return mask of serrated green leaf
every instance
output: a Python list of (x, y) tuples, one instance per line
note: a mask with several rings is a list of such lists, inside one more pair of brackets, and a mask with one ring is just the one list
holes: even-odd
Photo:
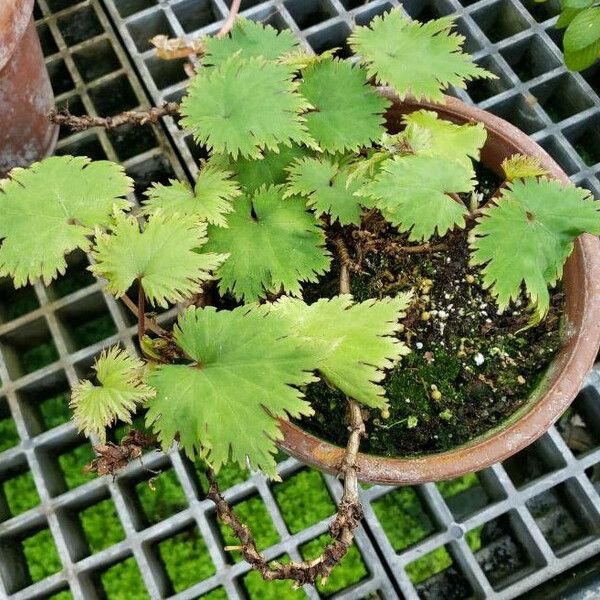
[(439, 118), (436, 112), (425, 110), (418, 110), (407, 115), (402, 119), (406, 125), (405, 137), (416, 154), (426, 156), (437, 156), (459, 161), (463, 165), (472, 170), (473, 166), (472, 160), (478, 161), (481, 149), (486, 141), (487, 135), (486, 129), (482, 123), (458, 125), (449, 121)]
[(305, 158), (295, 162), (289, 167), (290, 177), (285, 196), (299, 195), (306, 196), (308, 205), (315, 210), (317, 215), (327, 214), (331, 216), (332, 221), (338, 220), (343, 225), (360, 223), (361, 211), (360, 198), (355, 194), (363, 184), (362, 180), (358, 178), (348, 181), (350, 172), (347, 166), (343, 167), (331, 159), (324, 157), (318, 158)]
[(370, 77), (375, 77), (381, 83), (391, 86), (402, 99), (409, 95), (421, 100), (443, 101), (443, 90), (450, 86), (464, 88), (466, 81), (477, 77), (490, 78), (494, 76), (472, 62), (470, 56), (462, 52), (464, 37), (449, 31), (456, 17), (450, 16), (432, 20), (423, 24), (409, 19), (397, 10), (393, 10), (385, 15), (375, 17), (368, 26), (357, 26), (349, 39), (350, 45), (355, 53), (359, 54), (361, 62), (367, 69)]
[(503, 160), (501, 167), (507, 180), (509, 181), (526, 178), (547, 175), (547, 171), (541, 167), (541, 163), (539, 158), (532, 156), (515, 154)]
[(188, 308), (180, 317), (174, 332), (175, 341), (195, 363), (191, 365), (159, 365), (149, 377), (149, 382), (157, 391), (156, 397), (150, 401), (146, 421), (158, 435), (164, 450), (169, 448), (177, 437), (184, 451), (192, 460), (197, 455), (206, 460), (216, 471), (230, 459), (245, 467), (247, 457), (252, 466), (276, 478), (274, 455), (276, 449), (274, 441), (282, 438), (276, 419), (309, 415), (313, 412), (297, 388), (316, 380), (310, 372), (316, 368), (318, 357), (310, 347), (287, 335), (287, 328), (283, 322), (244, 307), (218, 313), (212, 306), (202, 309)]
[(364, 69), (354, 66), (349, 61), (333, 59), (319, 62), (303, 70), (303, 79), (299, 87), (300, 92), (315, 109), (306, 115), (307, 128), (322, 150), (334, 153), (339, 152), (352, 151), (378, 140), (384, 131), (384, 120), (383, 115), (390, 102), (377, 93), (375, 89), (367, 83), (367, 75)]
[(582, 233), (600, 234), (600, 213), (597, 205), (586, 190), (572, 186), (565, 186), (557, 181), (541, 178), (520, 180), (511, 183), (494, 205), (485, 209), (471, 233), (472, 265), (482, 265), (484, 285), (496, 296), (499, 307), (503, 309), (519, 296), (523, 284), (539, 317), (544, 317), (549, 307), (548, 285), (554, 285), (561, 276), (564, 263), (572, 251), (575, 238)]
[(221, 65), (238, 52), (242, 58), (261, 57), (267, 60), (275, 60), (285, 55), (296, 51), (299, 44), (297, 39), (290, 30), (285, 29), (279, 32), (271, 26), (243, 18), (237, 18), (228, 36), (220, 37), (212, 36), (205, 39), (206, 50), (203, 61), (207, 65)]
[(208, 227), (209, 240), (205, 250), (219, 253), (230, 252), (231, 256), (215, 273), (220, 278), (219, 289), (221, 293), (231, 292), (236, 299), (249, 303), (263, 297), (269, 292), (277, 292), (282, 289), (287, 293), (298, 296), (301, 292), (301, 281), (316, 281), (318, 275), (326, 271), (330, 263), (330, 256), (324, 247), (325, 237), (314, 215), (307, 211), (304, 200), (298, 197), (282, 199), (283, 188), (274, 186), (259, 189), (253, 196), (245, 195), (236, 201), (235, 211), (228, 216), (228, 228)]
[(235, 160), (238, 156), (260, 158), (260, 149), (277, 150), (280, 144), (289, 145), (293, 142), (314, 146), (314, 142), (308, 133), (302, 113), (311, 108), (309, 103), (297, 93), (297, 85), (293, 80), (293, 75), (287, 66), (265, 61), (262, 57), (245, 59), (235, 56), (219, 66), (214, 68), (201, 70), (190, 82), (187, 94), (181, 103), (182, 125), (190, 130), (198, 143), (204, 144), (218, 153), (229, 153)]
[(384, 162), (376, 178), (361, 189), (359, 194), (365, 197), (364, 206), (378, 208), (383, 213), (384, 217), (402, 232), (409, 231), (409, 241), (426, 240), (436, 234), (441, 236), (454, 227), (464, 227), (467, 210), (466, 206), (447, 195), (472, 192), (474, 182), (471, 177), (471, 170), (448, 158), (410, 155), (402, 157), (395, 157)]
[(249, 159), (240, 157), (234, 160), (227, 155), (213, 155), (209, 162), (221, 168), (231, 170), (243, 190), (252, 194), (262, 186), (279, 185), (285, 183), (288, 175), (287, 169), (292, 162), (307, 155), (309, 149), (295, 144), (291, 146), (282, 146), (276, 151), (261, 152), (261, 159)]
[(159, 209), (163, 214), (171, 216), (177, 213), (183, 215), (195, 215), (200, 222), (226, 227), (226, 215), (233, 210), (231, 201), (241, 194), (238, 183), (231, 178), (233, 173), (211, 164), (205, 164), (200, 171), (193, 190), (188, 183), (170, 179), (168, 186), (158, 183), (153, 184), (146, 193), (147, 199), (144, 203), (144, 214), (150, 214)]
[(144, 363), (118, 347), (112, 347), (101, 353), (94, 365), (99, 386), (88, 380), (82, 380), (73, 389), (69, 406), (73, 410), (75, 422), (79, 430), (87, 436), (95, 433), (102, 443), (106, 443), (106, 428), (118, 421), (132, 423), (131, 416), (141, 402), (155, 395), (154, 390), (145, 383), (143, 376)]
[(384, 409), (387, 405), (384, 388), (380, 384), (385, 375), (384, 370), (390, 368), (404, 355), (409, 353), (409, 349), (394, 336), (400, 326), (399, 322), (410, 303), (411, 294), (401, 294), (394, 298), (372, 299), (354, 305), (350, 295), (344, 295), (329, 299), (321, 299), (308, 307), (302, 300), (284, 297), (271, 306), (271, 310), (288, 321), (292, 331), (312, 347), (322, 351), (324, 357), (317, 370), (333, 385), (355, 400), (369, 407)]
[(593, 7), (583, 11), (575, 16), (566, 29), (563, 40), (563, 44), (565, 55), (565, 62), (570, 69), (580, 71), (592, 65), (600, 54), (600, 7)]
[(141, 284), (146, 297), (151, 303), (163, 307), (183, 300), (200, 291), (202, 282), (213, 278), (210, 273), (218, 268), (226, 258), (227, 254), (200, 253), (196, 250), (206, 243), (206, 225), (198, 223), (196, 215), (180, 215), (176, 213), (169, 216), (159, 212), (150, 216), (142, 232), (138, 220), (132, 217), (118, 216), (111, 233), (97, 233), (96, 245), (92, 253), (95, 263), (89, 269), (97, 276), (107, 279), (107, 289), (117, 297), (123, 296), (137, 279)]
[(85, 157), (59, 156), (48, 158), (26, 169), (18, 168), (11, 171), (8, 178), (0, 181), (0, 239), (4, 240), (0, 249), (0, 275), (12, 277), (17, 288), (40, 278), (47, 284), (66, 269), (65, 255), (76, 249), (89, 250), (91, 243), (89, 236), (94, 232), (94, 227), (102, 227), (110, 224), (114, 210), (129, 210), (131, 205), (124, 197), (132, 188), (132, 180), (125, 175), (122, 167), (108, 161), (92, 161)]

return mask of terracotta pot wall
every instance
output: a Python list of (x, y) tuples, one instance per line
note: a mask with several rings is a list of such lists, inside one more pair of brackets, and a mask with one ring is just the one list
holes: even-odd
[(26, 0), (0, 0), (3, 5), (0, 10), (0, 177), (15, 166), (26, 166), (53, 152), (59, 129), (48, 121), (47, 115), (54, 106), (54, 98), (48, 74), (45, 67), (41, 46), (31, 14), (33, 2)]
[[(541, 436), (563, 413), (575, 397), (594, 363), (600, 342), (600, 241), (588, 234), (577, 238), (574, 250), (565, 267), (563, 281), (566, 294), (566, 320), (564, 345), (549, 368), (541, 393), (527, 402), (519, 419), (508, 420), (504, 426), (455, 449), (441, 453), (414, 457), (390, 458), (358, 454), (359, 479), (365, 482), (395, 485), (420, 483), (458, 477), (466, 473), (483, 469), (518, 452)], [(547, 153), (525, 134), (507, 122), (491, 114), (467, 105), (454, 98), (447, 98), (444, 105), (409, 101), (401, 102), (385, 89), (380, 92), (394, 101), (387, 115), (387, 127), (393, 133), (401, 128), (402, 115), (423, 108), (436, 111), (443, 118), (459, 123), (482, 122), (487, 129), (488, 139), (482, 151), (482, 163), (499, 173), (502, 160), (515, 153), (539, 156), (543, 167), (555, 178), (567, 183), (568, 177)], [(326, 472), (335, 473), (345, 450), (315, 437), (288, 421), (281, 420), (280, 424), (285, 437), (278, 445), (286, 452), (306, 463)]]

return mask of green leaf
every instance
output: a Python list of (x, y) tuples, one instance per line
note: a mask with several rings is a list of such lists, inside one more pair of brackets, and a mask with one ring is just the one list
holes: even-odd
[(285, 196), (297, 195), (306, 196), (308, 205), (315, 210), (317, 215), (329, 214), (333, 221), (338, 220), (343, 225), (360, 223), (361, 209), (360, 198), (354, 195), (362, 185), (361, 179), (356, 178), (349, 182), (348, 179), (350, 172), (347, 166), (343, 167), (331, 159), (322, 156), (321, 158), (304, 158), (294, 163), (289, 169), (290, 174), (289, 181)]
[(415, 153), (424, 156), (437, 156), (459, 161), (465, 167), (473, 170), (472, 159), (478, 162), (481, 149), (486, 141), (487, 135), (486, 129), (482, 123), (458, 125), (446, 120), (439, 118), (436, 112), (425, 110), (419, 110), (406, 115), (403, 120), (406, 125), (404, 135)]
[(235, 56), (218, 67), (201, 70), (190, 82), (187, 94), (181, 103), (182, 125), (192, 131), (197, 142), (206, 145), (218, 153), (229, 153), (234, 159), (239, 156), (261, 158), (260, 149), (277, 150), (279, 144), (304, 143), (310, 146), (315, 144), (308, 133), (301, 113), (309, 109), (311, 105), (296, 92), (297, 85), (289, 68), (283, 65), (268, 62), (261, 58), (242, 59)]
[(248, 303), (263, 297), (269, 292), (278, 292), (282, 289), (287, 293), (298, 296), (301, 292), (301, 281), (316, 281), (318, 275), (323, 273), (329, 268), (330, 256), (324, 247), (325, 236), (313, 214), (307, 211), (304, 200), (299, 198), (282, 199), (282, 187), (263, 187), (252, 196), (245, 195), (236, 201), (235, 211), (228, 216), (228, 228), (209, 227), (209, 240), (205, 250), (219, 253), (230, 252), (231, 256), (215, 273), (220, 278), (219, 289), (220, 293), (231, 292), (236, 299)]
[(206, 243), (206, 225), (198, 223), (196, 215), (165, 215), (159, 212), (150, 216), (142, 232), (137, 218), (121, 216), (117, 218), (111, 233), (98, 233), (93, 256), (96, 263), (89, 268), (97, 276), (107, 279), (107, 289), (117, 297), (123, 296), (135, 281), (139, 280), (149, 301), (158, 306), (167, 307), (169, 303), (179, 302), (200, 291), (201, 282), (212, 279), (210, 274), (227, 258), (226, 254), (199, 253), (195, 250)]
[(89, 250), (91, 243), (89, 236), (94, 233), (94, 227), (102, 227), (110, 224), (114, 210), (130, 210), (130, 203), (123, 197), (132, 190), (132, 180), (125, 175), (122, 166), (106, 161), (92, 161), (85, 157), (60, 156), (48, 158), (26, 169), (18, 168), (12, 170), (8, 178), (0, 181), (0, 239), (4, 239), (0, 251), (0, 275), (12, 277), (17, 288), (40, 278), (47, 284), (66, 269), (65, 255), (76, 249)]
[(252, 465), (276, 478), (274, 455), (276, 449), (274, 441), (282, 438), (276, 419), (312, 414), (312, 410), (297, 387), (306, 385), (316, 379), (310, 372), (316, 368), (318, 360), (314, 350), (287, 335), (287, 326), (279, 320), (244, 307), (218, 313), (212, 306), (202, 309), (188, 308), (180, 317), (174, 332), (174, 340), (194, 363), (190, 365), (159, 365), (149, 377), (149, 382), (157, 391), (156, 397), (150, 401), (146, 421), (158, 435), (164, 450), (169, 448), (177, 437), (184, 451), (192, 459), (197, 455), (207, 461), (216, 471), (230, 459), (244, 466), (247, 457)]
[(335, 59), (322, 61), (311, 66), (303, 71), (303, 80), (300, 84), (299, 91), (315, 109), (306, 115), (307, 128), (322, 150), (333, 153), (356, 150), (362, 146), (369, 146), (380, 138), (384, 130), (384, 121), (383, 114), (390, 103), (368, 84), (366, 71), (344, 60)]
[(503, 160), (501, 167), (507, 180), (510, 181), (517, 179), (542, 176), (548, 173), (541, 165), (540, 159), (533, 156), (515, 154)]
[(570, 69), (580, 71), (592, 65), (600, 54), (600, 7), (594, 7), (586, 10), (575, 16), (569, 25), (564, 36), (563, 43), (565, 54), (565, 62)]
[(558, 29), (566, 28), (573, 20), (573, 19), (585, 9), (575, 9), (565, 8), (561, 13), (556, 23), (555, 27)]
[(409, 349), (394, 336), (400, 328), (399, 319), (405, 316), (404, 312), (410, 303), (411, 294), (401, 294), (394, 298), (371, 299), (359, 304), (353, 304), (351, 295), (344, 295), (329, 299), (322, 299), (309, 306), (300, 300), (284, 297), (271, 306), (271, 310), (288, 321), (292, 331), (312, 348), (320, 350), (324, 356), (317, 370), (333, 385), (355, 400), (373, 408), (384, 409), (387, 405), (384, 388), (380, 384), (385, 375), (384, 370), (390, 368), (404, 355), (409, 353)]
[(267, 60), (275, 60), (285, 55), (296, 51), (299, 43), (293, 33), (287, 29), (279, 32), (271, 26), (243, 18), (238, 18), (228, 35), (220, 38), (214, 36), (205, 38), (206, 50), (204, 60), (205, 65), (221, 65), (238, 52), (242, 58), (261, 57)]
[(593, 5), (597, 0), (561, 0), (561, 5), (563, 9), (584, 9), (589, 7)]
[(170, 216), (175, 214), (196, 216), (199, 221), (221, 226), (226, 226), (226, 214), (230, 213), (233, 209), (231, 201), (241, 194), (238, 183), (231, 178), (233, 173), (210, 164), (205, 164), (200, 171), (193, 190), (186, 182), (170, 180), (168, 186), (158, 183), (153, 184), (146, 193), (147, 199), (144, 203), (144, 213), (150, 214), (160, 209), (164, 214)]
[(106, 443), (106, 428), (119, 421), (131, 424), (131, 416), (142, 401), (153, 396), (156, 392), (144, 382), (143, 373), (144, 363), (118, 347), (112, 347), (103, 351), (95, 363), (94, 368), (99, 385), (94, 385), (90, 380), (82, 380), (73, 389), (69, 406), (74, 411), (74, 419), (78, 429), (88, 436), (95, 433), (102, 443)]
[(429, 21), (424, 24), (409, 19), (397, 10), (393, 10), (385, 15), (375, 17), (368, 27), (364, 26), (357, 27), (348, 40), (354, 52), (360, 55), (361, 63), (366, 66), (370, 77), (376, 77), (378, 82), (391, 86), (402, 99), (410, 95), (419, 100), (444, 101), (442, 90), (450, 86), (465, 88), (465, 81), (478, 77), (488, 78), (495, 77), (481, 67), (476, 66), (468, 55), (462, 52), (464, 37), (449, 31), (455, 18), (453, 15)]
[(235, 160), (226, 155), (213, 155), (210, 159), (209, 163), (224, 169), (229, 169), (233, 172), (242, 189), (247, 192), (252, 193), (264, 186), (285, 184), (288, 175), (287, 168), (294, 160), (307, 156), (308, 151), (305, 147), (295, 145), (289, 146), (282, 146), (276, 151), (262, 151), (260, 159), (251, 159), (240, 157)]
[(374, 180), (360, 190), (360, 195), (366, 197), (364, 201), (365, 206), (378, 208), (387, 220), (396, 226), (401, 232), (410, 231), (409, 240), (414, 241), (431, 238), (434, 234), (442, 236), (455, 226), (464, 227), (467, 207), (446, 194), (469, 193), (474, 188), (470, 169), (448, 158), (411, 155), (402, 157), (395, 157), (384, 162), (379, 173)]
[(564, 263), (572, 251), (575, 238), (582, 233), (600, 234), (600, 213), (597, 205), (586, 190), (544, 178), (519, 180), (511, 183), (494, 205), (483, 209), (483, 214), (471, 233), (472, 265), (483, 265), (483, 283), (496, 296), (499, 308), (503, 309), (520, 295), (522, 283), (536, 309), (537, 317), (544, 317), (549, 307), (548, 285), (554, 285), (561, 276)]

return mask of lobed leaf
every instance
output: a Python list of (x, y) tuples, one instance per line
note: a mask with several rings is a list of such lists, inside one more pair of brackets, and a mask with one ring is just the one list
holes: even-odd
[(465, 167), (473, 170), (472, 160), (479, 161), (480, 151), (486, 141), (487, 135), (486, 129), (482, 123), (458, 125), (449, 121), (442, 119), (433, 111), (419, 110), (404, 116), (403, 120), (406, 126), (404, 137), (416, 154), (425, 156), (442, 157), (460, 162)]
[(442, 102), (444, 98), (442, 91), (450, 86), (464, 88), (466, 81), (477, 77), (490, 78), (494, 76), (482, 68), (474, 64), (470, 56), (462, 52), (464, 37), (449, 31), (453, 24), (455, 17), (449, 16), (429, 21), (423, 24), (409, 19), (396, 9), (382, 16), (376, 16), (369, 25), (356, 27), (349, 39), (350, 45), (355, 53), (359, 54), (361, 62), (366, 68), (370, 77), (374, 77), (382, 84), (391, 86), (403, 100), (406, 96), (412, 96), (419, 100), (430, 100)]
[(165, 452), (177, 438), (189, 458), (202, 457), (216, 471), (230, 459), (244, 466), (247, 461), (271, 477), (276, 477), (274, 455), (276, 448), (274, 441), (282, 438), (276, 419), (312, 414), (312, 410), (297, 387), (306, 385), (315, 379), (311, 372), (315, 368), (319, 358), (314, 349), (290, 336), (284, 323), (244, 307), (218, 313), (212, 306), (203, 309), (189, 308), (181, 315), (174, 330), (174, 340), (193, 362), (189, 365), (160, 365), (152, 373), (148, 381), (156, 390), (156, 397), (150, 401), (146, 421), (156, 432)]
[(54, 156), (34, 164), (27, 169), (19, 168), (13, 169), (7, 179), (0, 181), (0, 237), (3, 241), (0, 251), (0, 275), (12, 277), (17, 288), (40, 278), (47, 284), (66, 269), (65, 255), (76, 249), (87, 251), (91, 245), (90, 237), (96, 227), (106, 227), (111, 223), (114, 210), (130, 210), (130, 204), (124, 197), (132, 188), (132, 180), (126, 176), (122, 167), (108, 161), (92, 161), (86, 157)]
[(518, 298), (523, 284), (532, 303), (536, 308), (536, 318), (542, 318), (547, 312), (550, 301), (548, 286), (554, 285), (561, 276), (564, 263), (572, 251), (576, 237), (585, 232), (600, 235), (600, 213), (597, 205), (586, 190), (544, 178), (536, 179), (532, 178), (511, 182), (499, 200), (484, 210), (472, 232), (470, 243), (472, 251), (471, 261), (473, 265), (482, 265), (484, 285), (490, 287), (497, 300), (500, 309), (506, 308), (510, 301)]
[(314, 215), (307, 211), (304, 200), (297, 197), (283, 199), (281, 186), (262, 187), (253, 195), (244, 195), (236, 202), (235, 211), (229, 215), (227, 228), (208, 227), (209, 240), (204, 250), (220, 253), (231, 252), (230, 258), (216, 271), (216, 276), (220, 278), (219, 289), (221, 293), (231, 292), (236, 299), (248, 303), (264, 297), (269, 292), (277, 293), (281, 290), (292, 295), (301, 295), (301, 281), (316, 281), (318, 275), (324, 273), (329, 267), (330, 257), (325, 248), (325, 236)]
[(319, 158), (305, 158), (297, 161), (289, 167), (289, 181), (284, 197), (295, 195), (306, 196), (308, 205), (315, 210), (317, 215), (327, 214), (331, 216), (332, 221), (338, 220), (343, 225), (360, 223), (361, 209), (360, 198), (355, 194), (364, 183), (360, 178), (354, 178), (349, 182), (350, 171), (347, 165), (343, 167), (332, 159), (321, 157)]
[(110, 234), (99, 232), (96, 238), (96, 245), (92, 253), (95, 263), (90, 268), (94, 275), (107, 279), (107, 289), (117, 297), (123, 296), (137, 279), (142, 286), (147, 299), (156, 306), (167, 307), (169, 303), (179, 302), (200, 291), (201, 283), (212, 278), (210, 273), (218, 268), (226, 258), (227, 254), (200, 253), (196, 251), (206, 243), (206, 225), (198, 223), (196, 215), (165, 215), (159, 212), (150, 216), (142, 231), (136, 219), (132, 217), (118, 216)]
[(195, 215), (200, 222), (226, 227), (226, 215), (233, 210), (231, 201), (241, 194), (238, 183), (231, 178), (233, 173), (211, 164), (205, 164), (200, 171), (193, 189), (185, 182), (170, 180), (167, 186), (155, 182), (146, 193), (147, 198), (144, 202), (144, 212), (149, 215), (159, 209), (164, 215), (172, 216), (176, 213), (182, 215)]
[(155, 394), (154, 390), (145, 383), (143, 375), (144, 363), (121, 348), (114, 346), (102, 352), (93, 367), (100, 385), (94, 385), (90, 380), (82, 380), (73, 389), (69, 406), (73, 410), (75, 422), (79, 430), (87, 436), (94, 434), (100, 438), (101, 443), (106, 443), (106, 428), (118, 421), (132, 423), (131, 417), (140, 403)]
[(364, 197), (363, 204), (368, 207), (378, 208), (387, 220), (397, 227), (401, 232), (409, 231), (409, 241), (428, 239), (435, 235), (441, 236), (454, 227), (464, 227), (468, 210), (464, 204), (452, 198), (448, 194), (469, 193), (473, 188), (472, 170), (449, 158), (412, 155), (394, 157), (383, 162), (374, 180), (363, 187), (358, 193)]
[(314, 109), (306, 115), (306, 125), (311, 136), (315, 139), (322, 150), (332, 153), (357, 150), (362, 146), (369, 146), (380, 138), (384, 130), (384, 122), (383, 113), (391, 103), (368, 84), (366, 71), (344, 60), (324, 60), (310, 66), (303, 71), (303, 79), (299, 86), (300, 93), (304, 96)]
[(540, 176), (547, 175), (547, 172), (542, 166), (539, 158), (532, 156), (515, 154), (505, 159), (501, 164), (502, 170), (507, 180), (512, 181), (516, 179), (521, 179)]
[(206, 49), (204, 59), (205, 65), (221, 65), (237, 53), (243, 58), (262, 57), (267, 60), (275, 60), (297, 51), (299, 44), (297, 39), (289, 29), (278, 31), (271, 26), (243, 18), (237, 18), (229, 34), (223, 37), (210, 36), (205, 39)]
[(309, 103), (296, 92), (297, 85), (289, 68), (283, 65), (269, 62), (260, 57), (244, 59), (234, 56), (217, 67), (200, 71), (190, 82), (187, 94), (181, 103), (182, 125), (191, 130), (197, 142), (206, 145), (217, 153), (228, 153), (235, 159), (239, 156), (259, 159), (264, 149), (277, 151), (280, 144), (289, 145), (293, 142), (314, 146), (314, 142), (308, 133), (302, 113), (311, 108)]
[(270, 307), (273, 312), (287, 321), (293, 333), (313, 348), (320, 350), (324, 357), (317, 370), (333, 385), (355, 400), (367, 406), (382, 409), (388, 407), (384, 389), (380, 384), (385, 375), (384, 370), (390, 368), (404, 355), (409, 353), (408, 348), (395, 337), (400, 327), (399, 319), (404, 316), (411, 299), (411, 294), (399, 294), (396, 298), (372, 299), (354, 305), (350, 295), (343, 295), (328, 299), (321, 299), (308, 307), (302, 300), (283, 297)]

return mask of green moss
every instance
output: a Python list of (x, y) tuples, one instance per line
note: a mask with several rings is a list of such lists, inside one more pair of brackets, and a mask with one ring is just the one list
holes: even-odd
[(180, 592), (209, 577), (215, 573), (215, 568), (211, 561), (207, 547), (196, 528), (183, 532), (162, 542), (158, 547), (160, 556), (165, 566), (175, 592)]
[(295, 533), (334, 514), (337, 509), (326, 488), (321, 475), (315, 471), (302, 471), (302, 472), (273, 487), (273, 492), (279, 507), (290, 532)]
[(19, 444), (20, 442), (20, 438), (17, 431), (15, 423), (10, 415), (4, 418), (0, 417), (0, 452), (7, 450)]
[(70, 591), (64, 591), (60, 592), (49, 597), (48, 600), (72, 600), (73, 597)]
[(482, 545), (481, 534), (482, 536), (483, 524), (465, 533), (465, 539), (469, 547), (474, 554), (481, 549)]
[(48, 341), (20, 353), (21, 364), (25, 372), (28, 373), (38, 370), (47, 365), (58, 360), (59, 356), (57, 351), (52, 341)]
[(220, 587), (200, 596), (199, 599), (206, 600), (230, 600), (224, 588)]
[(55, 546), (50, 532), (47, 528), (22, 541), (22, 545), (31, 578), (34, 583), (40, 581), (62, 569), (62, 565)]
[(406, 572), (413, 584), (416, 585), (429, 579), (434, 575), (443, 571), (453, 564), (452, 559), (446, 548), (442, 546), (416, 560), (406, 566)]
[(116, 327), (110, 315), (105, 314), (86, 322), (72, 329), (71, 336), (77, 348), (83, 348), (90, 345), (105, 339), (117, 333)]
[(117, 514), (113, 503), (109, 500), (105, 500), (87, 509), (80, 514), (80, 518), (91, 553), (96, 553), (119, 542), (125, 538), (125, 535)]
[(2, 485), (7, 503), (12, 517), (14, 517), (35, 507), (39, 502), (39, 498), (32, 475), (28, 471), (6, 481)]
[(72, 414), (68, 406), (69, 398), (69, 394), (65, 393), (62, 393), (47, 399), (42, 402), (39, 407), (45, 430), (49, 430), (55, 427), (57, 427), (69, 421)]
[(108, 600), (149, 600), (150, 596), (146, 591), (144, 583), (134, 558), (130, 557), (124, 561), (116, 564), (101, 575), (101, 583)]
[(89, 443), (84, 443), (67, 453), (63, 454), (58, 457), (59, 464), (69, 490), (91, 481), (92, 476), (84, 472), (84, 467), (90, 463), (95, 457), (92, 447)]
[(409, 487), (396, 489), (376, 501), (372, 505), (376, 515), (383, 527), (394, 550), (401, 551), (433, 534), (436, 530), (432, 521), (424, 509), (415, 490)]
[(136, 485), (136, 494), (140, 501), (148, 526), (157, 523), (184, 509), (187, 505), (185, 495), (178, 481), (174, 469), (170, 469), (159, 474), (152, 482), (152, 488), (146, 479)]
[[(302, 589), (294, 589), (292, 581), (277, 581), (265, 582), (257, 571), (250, 571), (243, 579), (243, 583), (250, 600), (298, 600), (307, 597)], [(289, 563), (289, 557), (285, 556), (278, 559), (281, 563)]]

